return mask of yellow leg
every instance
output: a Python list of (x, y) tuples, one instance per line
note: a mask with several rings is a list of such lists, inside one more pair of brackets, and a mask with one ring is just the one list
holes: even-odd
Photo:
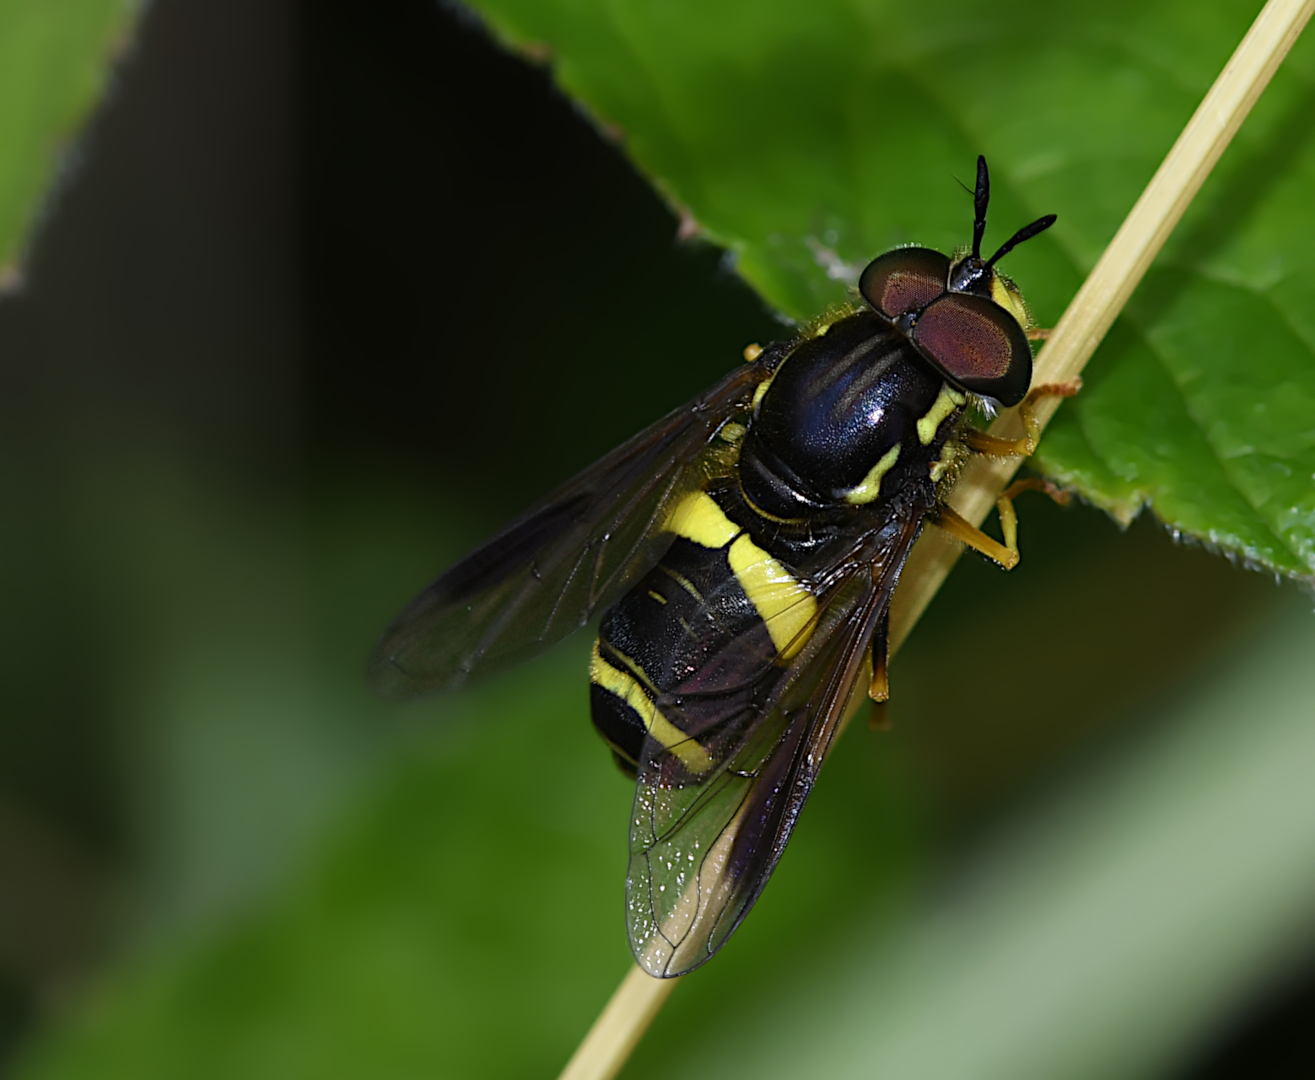
[(1052, 328), (1038, 328), (1034, 327), (1025, 331), (1026, 338), (1032, 341), (1042, 341), (1047, 340), (1052, 332)]
[(968, 546), (996, 562), (1006, 569), (1014, 569), (1020, 558), (1017, 542), (1017, 516), (1012, 500), (1023, 491), (1036, 490), (1043, 492), (1062, 505), (1069, 501), (1069, 493), (1047, 480), (1031, 479), (1018, 480), (997, 498), (997, 506), (1004, 542), (1000, 543), (973, 525), (948, 506), (941, 506), (935, 519), (936, 525)]
[(890, 731), (891, 725), (888, 714), (889, 685), (888, 670), (888, 624), (889, 616), (887, 611), (873, 637), (871, 644), (871, 676), (869, 688), (869, 696), (873, 703), (868, 714), (868, 726), (871, 731)]
[[(1019, 558), (1016, 546), (1016, 516), (1013, 517), (1015, 542), (1013, 550), (1001, 544), (966, 520), (949, 506), (942, 506), (934, 520), (937, 526), (968, 546), (996, 562), (1006, 569), (1011, 569), (1018, 564)], [(1013, 514), (1011, 503), (1010, 513)]]
[(1005, 439), (975, 430), (969, 430), (965, 440), (969, 448), (977, 452), (997, 457), (1018, 456), (1029, 456), (1034, 453), (1040, 434), (1040, 423), (1035, 414), (1035, 403), (1047, 397), (1072, 397), (1080, 391), (1082, 384), (1080, 377), (1064, 383), (1043, 384), (1032, 389), (1017, 409), (1026, 433), (1025, 438), (1018, 440)]
[(1060, 505), (1066, 505), (1070, 498), (1069, 493), (1048, 480), (1033, 478), (1016, 481), (997, 498), (997, 508), (1006, 550), (1012, 553), (1015, 566), (1019, 559), (1017, 540), (1017, 516), (1012, 500), (1020, 493), (1027, 490), (1035, 490), (1043, 492)]
[(869, 691), (869, 696), (873, 702), (885, 703), (889, 698), (888, 659), (888, 613), (882, 619), (880, 625), (871, 642), (871, 677)]

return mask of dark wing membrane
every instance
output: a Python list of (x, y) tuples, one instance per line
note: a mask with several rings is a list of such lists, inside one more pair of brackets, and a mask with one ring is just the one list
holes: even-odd
[(755, 388), (771, 371), (766, 354), (753, 364), (743, 364), (705, 394), (674, 411), (583, 471), (429, 585), (395, 620), (376, 647), (369, 664), (372, 681), (381, 691), (404, 696), (460, 685), (469, 677), (522, 661), (583, 625), (597, 611), (612, 604), (659, 559), (672, 538), (662, 530), (672, 509), (682, 497), (728, 467), (729, 445), (716, 437), (726, 423), (749, 410)]
[[(706, 665), (723, 673), (740, 671), (703, 692), (662, 694), (656, 709), (693, 741), (664, 745), (649, 735), (641, 759), (631, 827), (631, 857), (627, 881), (627, 915), (631, 947), (640, 965), (652, 976), (681, 976), (706, 961), (726, 942), (759, 896), (781, 856), (835, 734), (847, 713), (858, 707), (868, 688), (872, 637), (880, 631), (892, 590), (924, 515), (913, 511), (895, 516), (858, 546), (824, 588), (806, 645), (786, 664), (775, 655), (751, 655), (752, 639), (736, 638)], [(712, 763), (696, 773), (690, 761)]]

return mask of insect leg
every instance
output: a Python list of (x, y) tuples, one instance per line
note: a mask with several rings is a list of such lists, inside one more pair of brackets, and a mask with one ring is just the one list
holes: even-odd
[(933, 521), (937, 526), (969, 547), (996, 562), (1006, 569), (1012, 569), (1019, 561), (1016, 545), (1016, 518), (1010, 502), (1010, 512), (1013, 522), (1015, 542), (1012, 551), (1007, 545), (1003, 545), (976, 527), (947, 505), (941, 505)]
[(969, 522), (947, 505), (941, 505), (934, 520), (936, 525), (968, 546), (996, 562), (1006, 569), (1013, 569), (1020, 559), (1017, 542), (1017, 516), (1012, 500), (1023, 491), (1036, 490), (1044, 492), (1061, 505), (1068, 503), (1070, 494), (1048, 480), (1031, 478), (1016, 481), (997, 498), (997, 508), (1005, 543), (1001, 544)]
[(964, 438), (965, 443), (973, 451), (994, 457), (1024, 456), (1029, 453), (1027, 440), (1007, 439), (974, 429), (970, 429)]
[(888, 731), (892, 727), (887, 710), (889, 695), (888, 662), (888, 625), (889, 615), (888, 611), (882, 617), (880, 624), (871, 641), (871, 676), (868, 694), (873, 703), (868, 716), (868, 726), (871, 731)]
[(873, 702), (885, 703), (889, 698), (888, 659), (888, 623), (889, 617), (888, 612), (883, 615), (878, 628), (871, 641), (871, 676), (869, 690), (869, 696)]
[(1063, 383), (1043, 384), (1033, 388), (1018, 407), (1018, 412), (1026, 433), (1025, 438), (1016, 440), (1006, 439), (975, 430), (970, 430), (964, 439), (971, 450), (994, 457), (1029, 456), (1035, 451), (1040, 434), (1040, 422), (1035, 414), (1035, 404), (1046, 397), (1071, 397), (1077, 394), (1083, 385), (1079, 377)]
[(1005, 548), (1013, 554), (1013, 562), (1015, 566), (1019, 558), (1017, 543), (1017, 516), (1012, 500), (1023, 491), (1030, 490), (1042, 491), (1060, 505), (1066, 505), (1070, 497), (1069, 493), (1048, 480), (1031, 478), (1016, 481), (997, 498), (997, 509), (1005, 542)]

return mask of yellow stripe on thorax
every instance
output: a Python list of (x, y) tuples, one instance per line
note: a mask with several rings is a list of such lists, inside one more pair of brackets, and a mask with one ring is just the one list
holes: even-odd
[(933, 440), (941, 423), (966, 401), (966, 395), (943, 384), (938, 396), (927, 414), (917, 421), (916, 428), (920, 442), (924, 445), (929, 445)]
[(883, 476), (897, 462), (900, 452), (900, 444), (897, 443), (878, 461), (859, 484), (845, 494), (845, 501), (854, 505), (863, 505), (876, 499), (880, 493), (880, 484)]
[(590, 667), (590, 677), (592, 682), (620, 698), (637, 713), (650, 735), (675, 756), (693, 773), (706, 773), (713, 765), (712, 759), (696, 740), (682, 732), (661, 714), (633, 675), (610, 664), (600, 654), (598, 641), (595, 640)]
[(667, 530), (702, 546), (714, 549), (724, 547), (742, 530), (731, 521), (713, 499), (705, 492), (695, 492), (685, 497), (672, 512), (667, 524)]
[(746, 535), (741, 535), (731, 546), (728, 553), (728, 561), (739, 583), (763, 620), (782, 661), (791, 659), (806, 645), (817, 607), (815, 598), (785, 568), (782, 564), (758, 546)]

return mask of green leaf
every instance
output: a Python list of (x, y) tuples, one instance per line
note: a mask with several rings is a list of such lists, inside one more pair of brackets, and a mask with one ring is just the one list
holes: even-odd
[[(106, 982), (92, 1007), (45, 1041), (20, 1072), (25, 1078), (152, 1078), (554, 1076), (631, 962), (624, 935), (625, 824), (634, 792), (584, 719), (588, 641), (579, 638), (489, 687), (427, 707), (437, 736), (394, 763), (362, 798), (311, 872), (294, 883), (285, 900), (241, 926), (174, 952), (144, 957)], [(870, 739), (867, 754), (848, 754), (830, 800), (818, 800), (809, 829), (821, 842), (798, 857), (755, 936), (802, 924), (826, 897), (844, 895), (859, 909), (906, 869), (909, 845), (884, 842), (879, 863), (852, 858), (864, 821), (895, 820), (897, 838), (916, 818), (894, 784), (872, 781), (879, 746)], [(748, 964), (778, 963), (790, 950), (765, 949), (751, 937), (739, 951)], [(836, 806), (848, 773), (848, 800)]]
[[(1008, 257), (1042, 325), (1053, 324), (1256, 14), (1259, 3), (1123, 2), (1087, 7), (1030, 2), (985, 6), (960, 0), (936, 6), (853, 0), (799, 3), (582, 3), (578, 0), (477, 0), (476, 6), (510, 43), (550, 53), (559, 83), (589, 108), (661, 190), (714, 240), (735, 252), (741, 273), (779, 310), (799, 320), (843, 299), (858, 270), (874, 253), (911, 241), (949, 250), (966, 239), (970, 206), (952, 178), (970, 179), (978, 151), (993, 164), (992, 229), (987, 243), (1046, 211), (1059, 213), (1057, 228)], [(1148, 503), (1167, 524), (1256, 565), (1294, 576), (1315, 574), (1315, 204), (1315, 140), (1309, 125), (1315, 43), (1300, 42), (1182, 225), (1118, 331), (1096, 354), (1086, 392), (1068, 406), (1036, 459), (1040, 467), (1125, 521)]]
[[(631, 795), (613, 770), (595, 767), (602, 752), (580, 714), (586, 658), (576, 649), (526, 668), (494, 687), (441, 705), (441, 735), (388, 770), (337, 834), (331, 853), (284, 903), (217, 939), (182, 953), (146, 957), (111, 981), (90, 1014), (29, 1069), (32, 1076), (165, 1077), (423, 1076), (418, 1063), (438, 1059), (459, 1076), (545, 1075), (562, 1058), (627, 959), (622, 935), (597, 933), (599, 926), (620, 926), (619, 883), (624, 872), (624, 847), (615, 841)], [(577, 781), (556, 800), (538, 798), (545, 776), (567, 775)], [(507, 1016), (521, 1016), (531, 1026), (522, 1039), (499, 1037)], [(541, 988), (552, 982), (560, 992), (544, 1001)]]
[(40, 197), (50, 184), (66, 147), (103, 84), (115, 41), (125, 34), (132, 8), (123, 0), (1, 0), (0, 5), (0, 266), (12, 262)]

